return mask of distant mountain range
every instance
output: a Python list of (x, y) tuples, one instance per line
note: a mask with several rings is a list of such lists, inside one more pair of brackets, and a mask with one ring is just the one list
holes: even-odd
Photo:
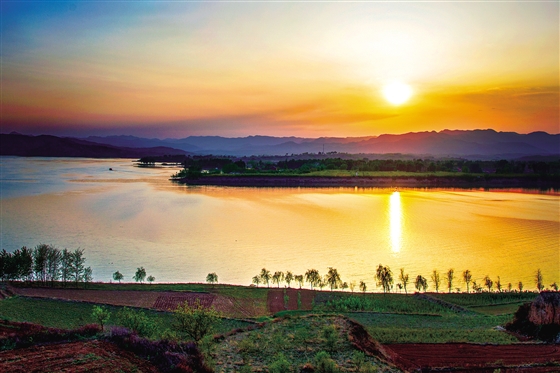
[(438, 156), (457, 156), (471, 158), (512, 158), (537, 155), (560, 155), (560, 134), (553, 135), (543, 132), (535, 132), (528, 134), (520, 134), (513, 132), (499, 132), (488, 130), (426, 132), (410, 133), (398, 135), (383, 135), (375, 137), (359, 137), (337, 138), (330, 137), (316, 138), (253, 136), (238, 138), (229, 138), (214, 136), (192, 136), (180, 139), (149, 139), (130, 136), (88, 137), (88, 141), (109, 144), (116, 146), (137, 147), (167, 146), (198, 154), (232, 155), (237, 156), (300, 154), (304, 153), (333, 152), (359, 154), (380, 154), (395, 153)]
[(27, 156), (60, 157), (110, 158), (138, 158), (147, 156), (176, 155), (189, 153), (182, 150), (162, 146), (154, 147), (124, 147), (92, 142), (79, 139), (67, 138), (63, 138), (47, 135), (31, 136), (13, 133), (9, 134), (0, 134), (0, 155)]
[(257, 136), (234, 138), (214, 136), (191, 136), (180, 139), (153, 139), (130, 136), (111, 136), (103, 137), (91, 136), (83, 139), (65, 138), (44, 135), (40, 136), (28, 136), (17, 134), (0, 134), (0, 155), (98, 157), (137, 157), (169, 154), (228, 155), (235, 156), (300, 154), (305, 153), (334, 152), (356, 154), (381, 154), (396, 153), (423, 156), (446, 157), (460, 157), (474, 159), (495, 159), (502, 158), (511, 159), (530, 156), (560, 156), (560, 134), (553, 135), (543, 132), (520, 134), (513, 132), (499, 132), (490, 129), (486, 130), (423, 132), (365, 137), (336, 138), (332, 137), (316, 138)]

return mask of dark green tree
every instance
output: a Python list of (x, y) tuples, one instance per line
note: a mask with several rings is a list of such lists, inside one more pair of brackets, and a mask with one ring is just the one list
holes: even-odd
[(441, 281), (439, 272), (437, 270), (433, 270), (431, 277), (433, 283), (437, 293), (438, 291), (439, 293), (439, 289)]
[(332, 292), (333, 289), (338, 289), (342, 282), (339, 274), (336, 268), (330, 267), (328, 269), (327, 275), (325, 276), (326, 282), (330, 287)]
[(403, 288), (404, 286), (405, 294), (407, 294), (407, 285), (409, 281), (409, 275), (404, 273), (404, 268), (401, 268), (399, 278), (402, 283)]
[(489, 293), (490, 292), (493, 286), (493, 282), (487, 274), (483, 280), (485, 285), (488, 289)]
[(143, 282), (146, 277), (146, 269), (145, 271), (144, 267), (139, 267), (133, 277), (133, 279), (137, 282), (143, 283)]
[(294, 276), (292, 272), (291, 271), (287, 271), (285, 275), (284, 279), (287, 284), (288, 288), (290, 288), (290, 285), (293, 280), (294, 282)]
[(206, 282), (213, 285), (217, 283), (218, 283), (218, 276), (215, 272), (213, 273), (209, 273), (206, 277)]
[(113, 278), (114, 280), (119, 282), (120, 284), (121, 282), (121, 281), (124, 277), (119, 271), (115, 271), (117, 272), (113, 273)]
[(391, 270), (388, 266), (384, 266), (380, 264), (379, 265), (376, 271), (377, 286), (382, 286), (384, 293), (391, 290), (394, 282)]
[(451, 293), (453, 285), (454, 275), (454, 271), (453, 269), (449, 269), (447, 272), (447, 278), (448, 292)]
[(269, 272), (266, 268), (262, 268), (260, 275), (261, 281), (262, 282), (267, 284), (267, 287), (269, 287), (269, 285), (271, 277), (270, 270)]
[(197, 299), (194, 305), (189, 306), (187, 302), (177, 307), (177, 308), (174, 312), (176, 328), (182, 333), (194, 340), (196, 344), (199, 344), (200, 340), (211, 332), (220, 319), (217, 311), (212, 308), (207, 308), (202, 305), (198, 299)]
[(544, 288), (543, 276), (540, 268), (539, 268), (536, 273), (535, 276), (535, 281), (537, 288), (537, 289), (539, 292), (545, 289)]
[(278, 289), (279, 287), (281, 282), (283, 281), (284, 277), (284, 273), (281, 271), (277, 271), (273, 274), (272, 279), (273, 283), (275, 283), (278, 285)]
[(471, 282), (472, 278), (472, 274), (471, 273), (468, 269), (463, 272), (463, 278), (465, 282), (467, 289), (467, 293), (469, 293), (469, 286)]
[(310, 285), (311, 290), (313, 290), (314, 286), (317, 286), (321, 280), (318, 270), (314, 269), (310, 269), (306, 271), (305, 275), (305, 279)]

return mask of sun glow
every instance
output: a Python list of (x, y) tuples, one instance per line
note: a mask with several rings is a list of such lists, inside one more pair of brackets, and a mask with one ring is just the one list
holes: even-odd
[(408, 101), (412, 94), (412, 88), (407, 84), (399, 82), (394, 82), (389, 84), (388, 84), (383, 87), (383, 94), (387, 101), (388, 101), (394, 105), (400, 105)]
[(389, 205), (390, 221), (390, 234), (392, 250), (395, 254), (396, 253), (400, 252), (401, 247), (402, 227), (402, 211), (400, 193), (396, 190), (390, 197)]

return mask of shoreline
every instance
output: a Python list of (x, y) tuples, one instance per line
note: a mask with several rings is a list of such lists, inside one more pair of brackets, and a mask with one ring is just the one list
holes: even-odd
[(188, 185), (203, 185), (245, 187), (393, 187), (397, 188), (404, 187), (429, 188), (433, 187), (472, 188), (507, 188), (560, 189), (560, 180), (556, 178), (552, 179), (511, 177), (493, 177), (489, 178), (473, 176), (469, 177), (462, 176), (452, 177), (420, 177), (398, 176), (391, 177), (381, 176), (336, 177), (326, 176), (279, 176), (245, 175), (241, 176), (223, 175), (215, 175), (211, 176), (203, 176), (195, 179), (184, 178), (174, 180), (180, 183)]

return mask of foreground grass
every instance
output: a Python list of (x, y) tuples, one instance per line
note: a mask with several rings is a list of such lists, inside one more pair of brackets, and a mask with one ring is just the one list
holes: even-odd
[(275, 364), (281, 353), (289, 365), (291, 370), (284, 370), (298, 372), (305, 364), (314, 365), (317, 354), (323, 351), (329, 354), (331, 358), (342, 372), (363, 372), (367, 371), (388, 372), (398, 371), (375, 357), (366, 356), (355, 348), (348, 339), (348, 322), (343, 317), (328, 315), (309, 315), (311, 316), (287, 318), (268, 322), (261, 328), (236, 334), (227, 338), (216, 347), (212, 354), (214, 367), (216, 372), (245, 372), (266, 370)]
[(517, 342), (517, 338), (493, 328), (503, 325), (511, 320), (511, 315), (495, 316), (473, 315), (451, 315), (435, 316), (365, 313), (348, 313), (347, 316), (363, 325), (374, 339), (382, 343), (441, 343), (454, 342), (508, 344)]
[[(47, 299), (42, 299), (19, 297), (12, 297), (0, 301), (0, 317), (10, 321), (34, 323), (49, 327), (68, 329), (75, 329), (87, 324), (97, 323), (92, 316), (93, 305), (86, 303)], [(173, 314), (168, 312), (160, 312), (149, 310), (142, 310), (154, 326), (155, 333), (152, 338), (157, 339), (163, 337), (167, 331), (174, 330), (173, 325), (174, 321)], [(229, 319), (222, 319), (217, 326), (215, 332), (220, 334), (225, 333), (233, 329), (246, 327), (253, 324), (241, 320)], [(106, 308), (112, 313), (106, 325), (110, 326), (114, 325), (118, 325), (117, 312), (124, 307), (110, 306)]]

